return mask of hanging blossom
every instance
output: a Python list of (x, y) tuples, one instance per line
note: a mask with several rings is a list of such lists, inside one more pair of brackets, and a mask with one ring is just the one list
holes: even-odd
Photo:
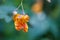
[(23, 29), (25, 31), (23, 32), (28, 32), (28, 27), (27, 22), (29, 22), (29, 16), (27, 15), (17, 14), (17, 12), (16, 11), (12, 12), (14, 13), (13, 17), (15, 28), (15, 29), (19, 31)]

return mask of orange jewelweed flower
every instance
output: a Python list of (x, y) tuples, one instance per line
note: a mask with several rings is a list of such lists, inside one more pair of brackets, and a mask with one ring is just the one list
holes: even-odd
[(23, 29), (25, 31), (23, 32), (28, 32), (28, 27), (27, 22), (29, 22), (29, 16), (27, 15), (15, 14), (13, 17), (15, 28), (15, 29), (19, 31)]

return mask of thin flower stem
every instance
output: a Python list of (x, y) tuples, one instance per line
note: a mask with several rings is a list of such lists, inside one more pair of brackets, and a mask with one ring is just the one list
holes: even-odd
[(22, 14), (24, 14), (25, 16), (25, 14), (22, 2), (24, 1), (22, 0), (21, 1), (21, 2), (17, 8), (15, 10), (17, 11), (21, 6), (22, 8)]
[(25, 14), (22, 2), (21, 1), (22, 12), (22, 14)]
[(19, 6), (14, 10), (18, 10), (20, 8), (21, 4), (19, 4)]

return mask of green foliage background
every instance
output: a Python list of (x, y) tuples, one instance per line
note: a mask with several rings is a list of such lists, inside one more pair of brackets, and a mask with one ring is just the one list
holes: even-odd
[[(14, 27), (14, 24), (12, 20), (10, 22), (6, 22), (5, 19), (7, 20), (8, 21), (10, 19), (6, 19), (8, 17), (5, 17), (6, 15), (10, 17), (12, 17), (12, 15), (11, 14), (14, 9), (20, 4), (21, 0), (0, 0), (0, 40), (28, 40), (28, 33), (22, 32), (24, 31), (16, 31)], [(60, 22), (59, 24), (60, 20), (60, 0), (58, 0), (58, 2), (56, 6), (56, 7), (53, 12), (52, 11), (50, 15), (55, 21), (56, 19), (56, 21), (58, 25), (59, 26), (60, 26)], [(29, 1), (28, 0), (24, 0), (23, 3), (25, 11), (28, 12), (27, 10), (29, 10), (30, 6), (29, 5)], [(17, 10), (20, 11), (20, 10), (21, 9)], [(9, 11), (9, 9), (10, 9), (10, 10)], [(58, 27), (58, 28), (59, 28), (60, 27)]]

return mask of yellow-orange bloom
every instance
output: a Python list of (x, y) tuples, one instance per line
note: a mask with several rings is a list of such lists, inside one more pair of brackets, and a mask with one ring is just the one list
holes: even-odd
[(27, 15), (15, 14), (13, 17), (14, 22), (15, 26), (15, 29), (18, 30), (18, 31), (23, 29), (25, 31), (23, 32), (28, 32), (28, 27), (27, 23), (29, 20), (29, 16)]

